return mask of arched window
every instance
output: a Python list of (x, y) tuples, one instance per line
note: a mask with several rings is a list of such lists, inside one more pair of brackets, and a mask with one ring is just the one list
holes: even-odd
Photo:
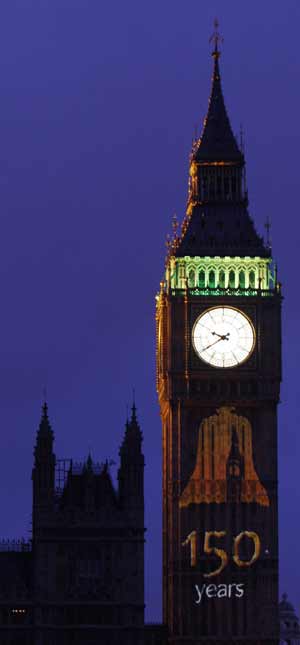
[(209, 275), (209, 288), (215, 288), (215, 272), (214, 270), (210, 270)]
[(251, 288), (255, 288), (255, 273), (252, 269), (249, 274), (249, 287)]
[(230, 199), (229, 188), (229, 178), (227, 177), (225, 177), (224, 182), (224, 189), (225, 199), (228, 200)]
[(204, 288), (205, 286), (205, 272), (204, 270), (200, 270), (199, 275), (199, 286), (200, 288)]
[(222, 195), (222, 180), (220, 176), (217, 176), (217, 199), (221, 199)]
[(231, 288), (235, 288), (235, 274), (234, 270), (230, 270), (229, 275), (229, 287)]
[(209, 199), (212, 200), (215, 198), (215, 177), (214, 173), (209, 173), (208, 179), (209, 181), (208, 188), (209, 186)]
[(225, 274), (224, 270), (221, 270), (219, 274), (219, 287), (221, 288), (225, 288)]
[(236, 196), (237, 186), (236, 182), (236, 178), (234, 175), (232, 178), (232, 194), (233, 200)]
[(245, 288), (245, 273), (244, 271), (240, 271), (239, 276), (239, 287), (243, 289)]
[(190, 270), (189, 272), (188, 281), (188, 285), (190, 288), (195, 286), (195, 274), (194, 270)]
[(203, 201), (207, 200), (207, 179), (206, 175), (204, 175), (202, 181), (202, 197)]

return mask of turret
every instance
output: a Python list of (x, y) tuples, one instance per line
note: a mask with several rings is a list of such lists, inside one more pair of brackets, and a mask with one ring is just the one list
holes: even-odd
[(119, 498), (123, 507), (130, 509), (136, 509), (139, 514), (139, 518), (142, 523), (144, 522), (144, 457), (142, 451), (142, 435), (136, 414), (136, 407), (133, 403), (131, 419), (126, 422), (125, 435), (119, 452), (121, 460), (118, 474), (119, 486)]
[(45, 401), (42, 410), (42, 414), (36, 439), (36, 443), (34, 451), (34, 465), (32, 473), (33, 489), (33, 538), (38, 524), (52, 508), (54, 502), (55, 482), (55, 455), (53, 451), (53, 447), (54, 435), (48, 417), (48, 407)]

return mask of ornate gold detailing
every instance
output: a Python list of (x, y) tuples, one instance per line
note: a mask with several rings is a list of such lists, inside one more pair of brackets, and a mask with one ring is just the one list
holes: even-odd
[[(238, 567), (249, 567), (257, 561), (260, 555), (261, 550), (261, 546), (260, 539), (256, 532), (244, 531), (239, 534), (234, 540), (233, 559), (235, 563)], [(244, 537), (246, 537), (253, 540), (254, 546), (254, 552), (252, 557), (250, 561), (245, 561), (240, 559), (239, 554), (239, 546), (241, 542)]]
[(207, 574), (204, 574), (204, 577), (207, 578), (213, 577), (219, 575), (228, 564), (228, 556), (226, 552), (222, 549), (210, 545), (210, 541), (212, 537), (219, 538), (226, 536), (226, 531), (211, 531), (205, 533), (204, 552), (209, 555), (213, 554), (221, 559), (221, 563), (217, 570), (211, 572)]
[(267, 492), (261, 483), (254, 467), (253, 459), (252, 428), (247, 418), (236, 415), (234, 408), (224, 406), (217, 410), (217, 413), (203, 420), (200, 426), (195, 468), (188, 483), (181, 495), (179, 503), (181, 508), (187, 507), (191, 504), (212, 503), (224, 503), (228, 501), (228, 482), (226, 469), (232, 443), (232, 430), (234, 426), (238, 440), (238, 447), (244, 466), (244, 470), (240, 485), (241, 489), (240, 498), (241, 503), (256, 503), (262, 506), (269, 506), (270, 502)]

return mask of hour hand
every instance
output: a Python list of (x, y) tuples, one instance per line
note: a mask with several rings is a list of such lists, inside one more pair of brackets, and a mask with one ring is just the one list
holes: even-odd
[(216, 332), (212, 332), (211, 331), (212, 335), (217, 336), (220, 338), (218, 339), (225, 340), (229, 340), (230, 331), (229, 333), (228, 331), (225, 335), (221, 335)]

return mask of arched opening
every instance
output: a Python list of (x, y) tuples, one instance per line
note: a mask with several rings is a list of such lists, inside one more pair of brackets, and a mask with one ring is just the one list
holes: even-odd
[(249, 287), (251, 288), (255, 288), (255, 273), (252, 269), (249, 274)]
[(244, 271), (240, 271), (239, 276), (239, 287), (243, 289), (245, 288), (245, 273)]
[(220, 288), (225, 288), (225, 271), (221, 270), (219, 274), (219, 284)]
[(205, 286), (205, 272), (204, 270), (200, 270), (199, 275), (199, 286), (200, 288), (204, 288)]
[(188, 279), (188, 286), (191, 288), (195, 286), (195, 272), (194, 270), (190, 270), (189, 272)]
[(234, 270), (230, 270), (229, 275), (229, 287), (231, 288), (235, 288), (235, 274)]
[(209, 275), (209, 288), (215, 288), (215, 272), (214, 270), (210, 270)]

